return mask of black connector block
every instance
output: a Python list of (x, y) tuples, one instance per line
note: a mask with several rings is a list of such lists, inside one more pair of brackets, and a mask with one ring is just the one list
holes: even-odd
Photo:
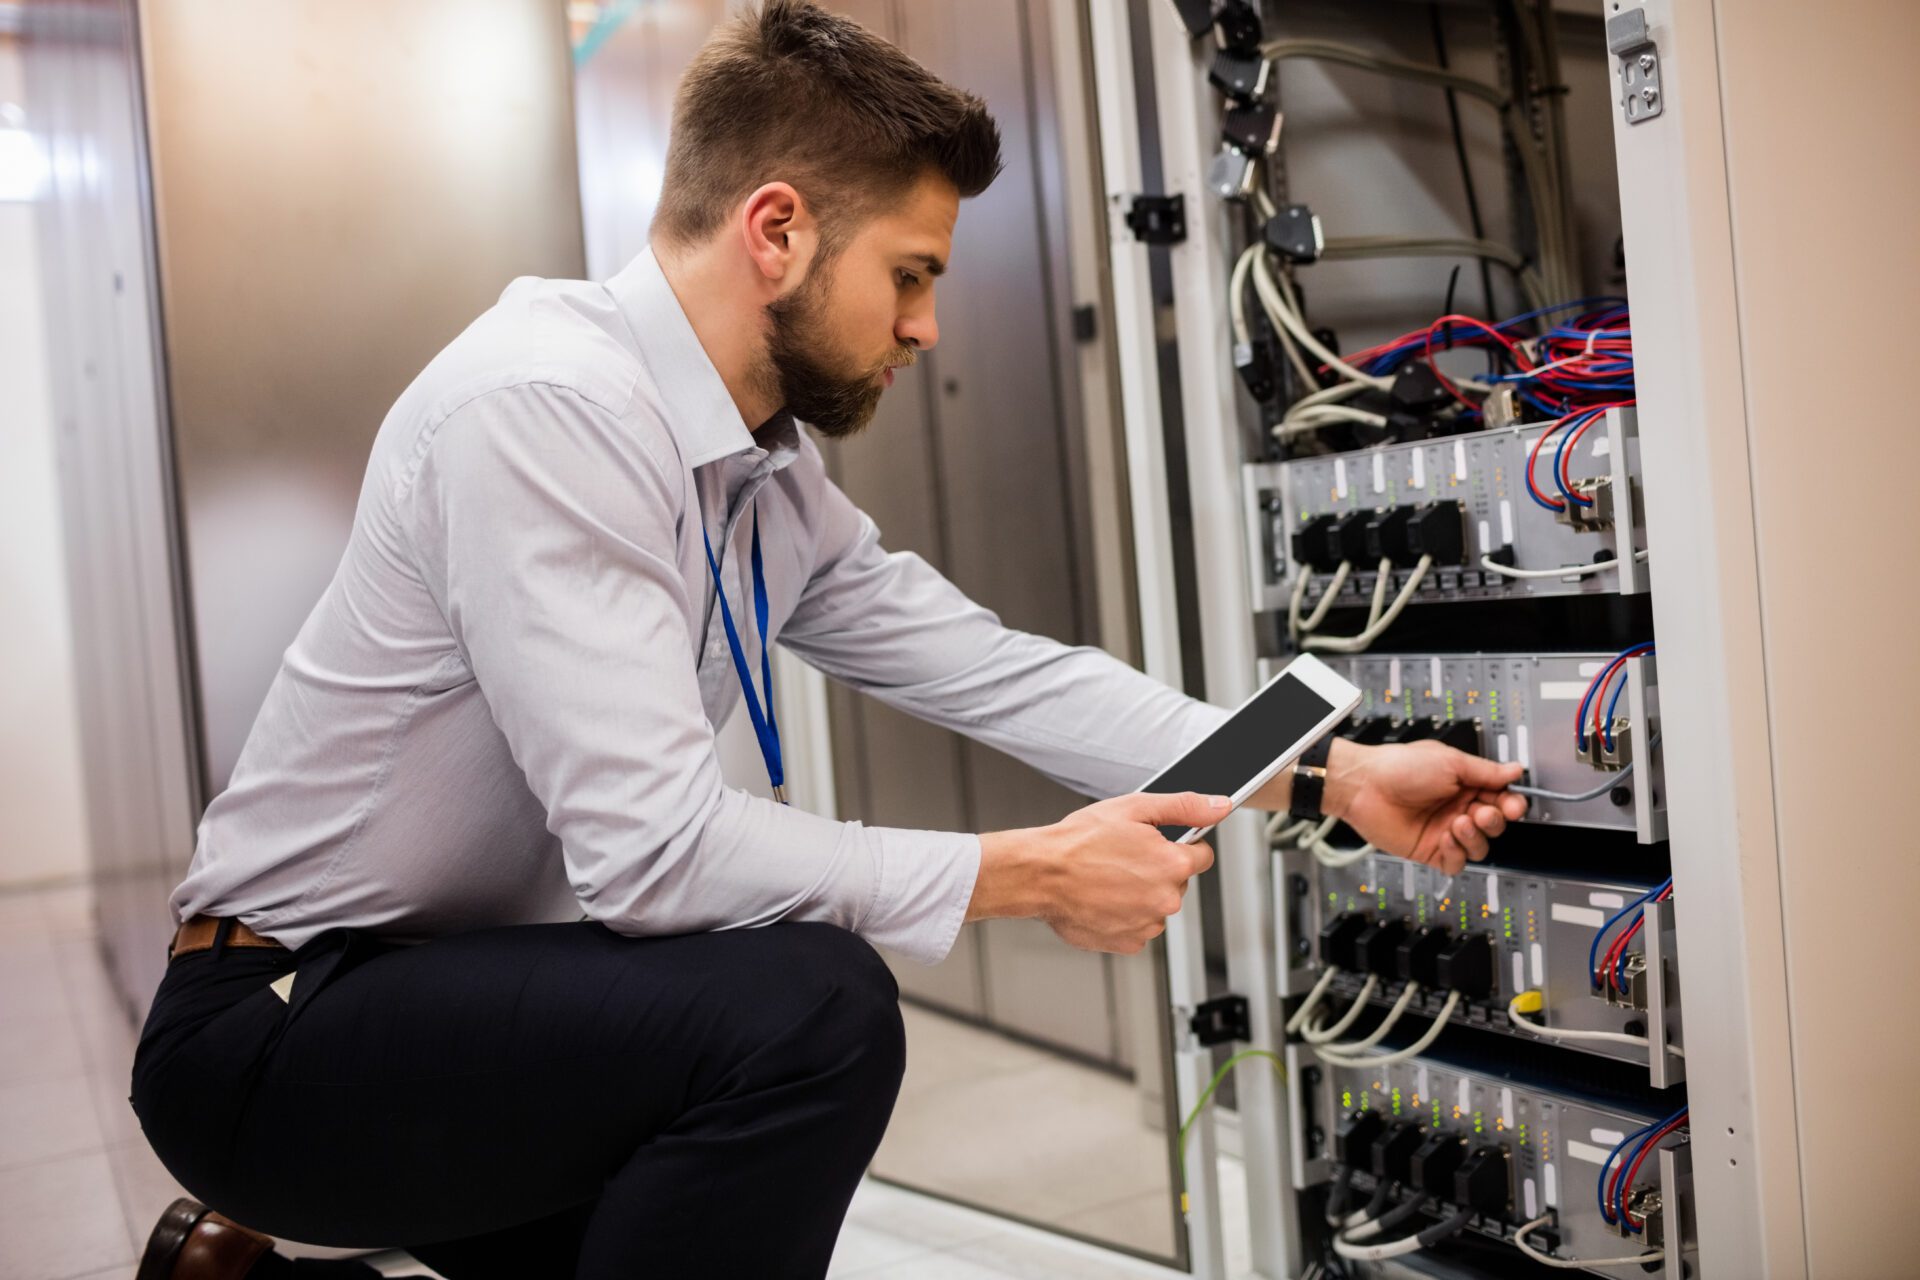
[(1333, 1148), (1336, 1161), (1354, 1170), (1371, 1169), (1371, 1145), (1380, 1135), (1384, 1125), (1380, 1113), (1370, 1110), (1355, 1110), (1344, 1116), (1336, 1129)]
[(1257, 56), (1264, 34), (1259, 5), (1251, 0), (1224, 0), (1214, 12), (1213, 23), (1221, 45), (1225, 50), (1238, 56)]
[(1236, 372), (1250, 395), (1256, 401), (1263, 403), (1272, 400), (1277, 391), (1274, 375), (1274, 364), (1268, 345), (1262, 341), (1252, 341), (1234, 346), (1233, 355)]
[(1454, 1173), (1452, 1201), (1457, 1205), (1487, 1217), (1503, 1219), (1508, 1215), (1511, 1201), (1511, 1180), (1508, 1156), (1504, 1148), (1484, 1146), (1476, 1149)]
[(1372, 1171), (1376, 1177), (1402, 1183), (1409, 1182), (1412, 1155), (1422, 1145), (1424, 1138), (1419, 1125), (1408, 1122), (1398, 1122), (1388, 1127), (1372, 1144)]
[(1360, 966), (1356, 944), (1360, 936), (1368, 927), (1367, 918), (1360, 913), (1345, 912), (1326, 923), (1321, 930), (1319, 941), (1319, 953), (1322, 963), (1347, 971), (1357, 971)]
[(1401, 744), (1429, 739), (1436, 736), (1438, 726), (1432, 717), (1422, 717), (1410, 720), (1394, 728), (1387, 736), (1385, 741), (1394, 744)]
[(1436, 968), (1437, 986), (1458, 992), (1470, 999), (1480, 999), (1490, 994), (1493, 988), (1493, 949), (1487, 934), (1469, 933), (1455, 940), (1440, 952)]
[(1423, 989), (1433, 989), (1440, 985), (1438, 966), (1440, 954), (1451, 944), (1451, 935), (1448, 927), (1437, 925), (1422, 926), (1403, 940), (1397, 950), (1396, 960), (1397, 974), (1402, 979), (1419, 983)]
[(1413, 507), (1401, 506), (1383, 511), (1368, 529), (1366, 536), (1367, 564), (1376, 565), (1383, 557), (1399, 567), (1410, 567), (1417, 562), (1417, 556), (1412, 556), (1407, 530), (1417, 510)]
[(1393, 727), (1393, 721), (1388, 716), (1372, 716), (1358, 721), (1343, 736), (1356, 743), (1367, 745), (1375, 745), (1385, 742)]
[(1358, 967), (1383, 979), (1391, 980), (1397, 976), (1397, 953), (1399, 945), (1409, 932), (1406, 922), (1398, 918), (1383, 918), (1373, 922), (1358, 937), (1355, 944)]
[(1291, 539), (1292, 558), (1296, 564), (1305, 565), (1319, 573), (1333, 573), (1341, 562), (1338, 543), (1332, 533), (1340, 518), (1332, 515), (1320, 515), (1309, 520), (1293, 533)]
[(1304, 265), (1316, 261), (1322, 250), (1321, 228), (1310, 208), (1302, 204), (1291, 204), (1280, 209), (1263, 227), (1263, 237), (1269, 248), (1291, 262)]
[(1216, 55), (1208, 74), (1209, 83), (1223, 95), (1239, 103), (1252, 103), (1264, 93), (1271, 64), (1256, 54), (1244, 56), (1222, 50)]
[(1434, 565), (1456, 565), (1464, 563), (1466, 542), (1464, 509), (1458, 501), (1449, 499), (1432, 503), (1418, 508), (1408, 523), (1406, 533), (1409, 550), (1416, 560), (1421, 556), (1431, 556)]
[(1463, 1139), (1443, 1131), (1433, 1131), (1410, 1157), (1408, 1184), (1417, 1191), (1443, 1200), (1450, 1199), (1454, 1186), (1454, 1175), (1465, 1159), (1466, 1150)]
[(1258, 158), (1270, 155), (1277, 149), (1281, 124), (1278, 109), (1270, 103), (1234, 106), (1223, 115), (1222, 134), (1225, 141), (1246, 155)]
[(1435, 736), (1443, 744), (1473, 755), (1485, 754), (1481, 726), (1477, 719), (1455, 719), (1442, 725)]
[(1380, 513), (1370, 510), (1363, 510), (1348, 513), (1338, 518), (1329, 535), (1333, 546), (1337, 549), (1340, 560), (1351, 562), (1356, 569), (1371, 568), (1374, 562), (1367, 561), (1369, 531)]

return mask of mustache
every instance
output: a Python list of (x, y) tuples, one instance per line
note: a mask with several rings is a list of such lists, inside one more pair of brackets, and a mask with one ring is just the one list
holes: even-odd
[(916, 363), (918, 356), (917, 348), (906, 346), (901, 346), (890, 353), (884, 363), (886, 367), (897, 368), (909, 367)]

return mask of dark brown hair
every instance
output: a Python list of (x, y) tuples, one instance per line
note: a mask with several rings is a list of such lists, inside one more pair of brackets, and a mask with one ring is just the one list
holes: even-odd
[(719, 228), (742, 199), (768, 181), (786, 181), (799, 190), (820, 222), (827, 251), (832, 252), (858, 222), (890, 197), (900, 195), (930, 170), (946, 177), (964, 198), (983, 192), (1001, 169), (999, 130), (980, 98), (944, 83), (888, 41), (805, 0), (768, 0), (763, 8), (728, 21), (709, 39), (685, 74), (678, 91), (662, 193), (653, 224), (654, 234), (680, 246), (702, 242)]

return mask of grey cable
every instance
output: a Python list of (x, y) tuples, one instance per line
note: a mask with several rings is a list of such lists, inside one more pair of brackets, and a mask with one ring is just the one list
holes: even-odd
[(1571, 803), (1582, 802), (1599, 798), (1607, 794), (1633, 774), (1635, 762), (1629, 761), (1624, 767), (1595, 789), (1582, 793), (1564, 793), (1518, 784), (1510, 785), (1507, 789), (1517, 794), (1527, 797)]

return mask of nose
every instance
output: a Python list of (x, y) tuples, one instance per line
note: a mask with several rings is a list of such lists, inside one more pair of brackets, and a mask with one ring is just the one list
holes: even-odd
[(939, 334), (933, 302), (929, 300), (900, 316), (894, 330), (896, 339), (901, 345), (913, 347), (921, 351), (929, 350), (936, 345)]

